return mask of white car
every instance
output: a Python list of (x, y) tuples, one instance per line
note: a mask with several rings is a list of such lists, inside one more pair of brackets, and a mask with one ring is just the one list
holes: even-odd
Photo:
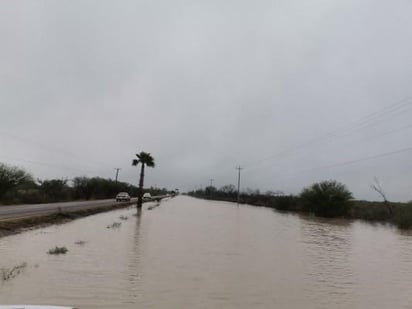
[(148, 193), (144, 193), (143, 198), (144, 201), (148, 201), (152, 199), (151, 194), (147, 192)]
[(121, 192), (117, 194), (116, 199), (117, 202), (126, 201), (130, 201), (130, 195), (126, 192)]

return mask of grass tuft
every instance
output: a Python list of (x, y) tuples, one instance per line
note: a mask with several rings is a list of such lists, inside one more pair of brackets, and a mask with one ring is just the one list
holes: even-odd
[(68, 251), (69, 250), (65, 247), (60, 247), (56, 246), (56, 247), (49, 250), (48, 253), (49, 254), (53, 255), (66, 254)]

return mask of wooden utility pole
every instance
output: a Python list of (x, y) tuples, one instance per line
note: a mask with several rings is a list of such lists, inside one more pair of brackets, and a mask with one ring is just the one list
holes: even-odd
[(238, 184), (237, 199), (237, 203), (239, 206), (240, 194), (240, 172), (243, 168), (242, 169), (239, 165), (236, 169), (238, 170)]
[(119, 171), (122, 169), (120, 168), (115, 168), (116, 172), (115, 180), (116, 184), (118, 181), (118, 177)]

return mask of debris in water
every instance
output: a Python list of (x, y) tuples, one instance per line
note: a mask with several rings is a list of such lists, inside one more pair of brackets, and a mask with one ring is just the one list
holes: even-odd
[(110, 228), (118, 228), (122, 225), (121, 224), (120, 222), (115, 222), (112, 224), (107, 226), (108, 230)]

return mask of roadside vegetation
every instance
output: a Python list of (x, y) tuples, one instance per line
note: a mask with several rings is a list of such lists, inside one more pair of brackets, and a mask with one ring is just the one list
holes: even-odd
[[(258, 190), (247, 189), (241, 192), (239, 203), (272, 208), (282, 211), (293, 211), (310, 213), (316, 216), (329, 217), (343, 217), (351, 219), (358, 219), (370, 221), (390, 222), (402, 229), (412, 228), (412, 202), (406, 203), (397, 203), (389, 202), (385, 196), (382, 202), (374, 202), (358, 200), (354, 200), (352, 194), (345, 185), (333, 180), (329, 180), (313, 184), (308, 187), (303, 189), (299, 195), (286, 195), (279, 191), (269, 191), (262, 193)], [(219, 188), (209, 186), (203, 189), (199, 189), (188, 193), (191, 196), (205, 199), (235, 202), (237, 201), (237, 191), (234, 185), (226, 185)], [(383, 193), (382, 187), (375, 185)]]
[[(0, 163), (0, 205), (46, 203), (72, 201), (77, 200), (91, 200), (113, 198), (120, 192), (127, 192), (132, 196), (138, 196), (139, 188), (130, 184), (123, 182), (117, 182), (113, 180), (96, 177), (77, 177), (69, 181), (66, 179), (46, 179), (48, 180), (35, 179), (31, 174), (20, 168)], [(151, 187), (143, 190), (154, 196), (166, 194), (170, 192), (165, 188), (155, 188)]]
[(394, 217), (394, 221), (398, 227), (402, 228), (403, 229), (408, 229), (412, 228), (412, 202), (410, 202), (404, 205), (397, 205), (397, 206)]

